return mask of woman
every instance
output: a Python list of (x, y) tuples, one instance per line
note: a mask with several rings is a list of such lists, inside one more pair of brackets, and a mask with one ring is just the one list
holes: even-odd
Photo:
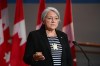
[(28, 37), (25, 51), (24, 58), (24, 62), (32, 66), (72, 66), (72, 59), (69, 45), (67, 35), (64, 33), (58, 30), (55, 29), (57, 28), (60, 21), (60, 16), (58, 10), (52, 7), (49, 7), (45, 9), (42, 14), (41, 18), (43, 23), (40, 29), (38, 30), (37, 30), (30, 32)]

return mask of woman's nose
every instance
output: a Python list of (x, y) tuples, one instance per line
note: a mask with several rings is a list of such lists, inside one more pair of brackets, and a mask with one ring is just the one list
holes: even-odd
[(52, 23), (56, 22), (55, 21), (53, 17), (52, 19)]

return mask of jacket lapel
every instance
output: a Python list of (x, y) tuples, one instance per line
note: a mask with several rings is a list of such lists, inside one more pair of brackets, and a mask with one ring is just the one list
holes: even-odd
[(62, 59), (61, 57), (62, 62), (62, 66), (63, 66), (67, 63), (63, 61), (66, 61), (64, 60), (65, 58), (66, 51), (65, 53), (66, 42), (63, 40), (65, 40), (64, 36), (62, 36), (61, 32), (57, 31), (56, 31), (57, 35), (62, 46), (62, 57), (61, 55)]
[[(57, 35), (62, 46), (63, 47), (64, 46), (65, 46), (64, 38), (61, 33), (62, 32), (60, 32), (56, 30)], [(62, 49), (63, 49), (64, 48), (62, 48)]]
[(41, 40), (40, 41), (42, 42), (40, 42), (42, 45), (42, 47), (48, 49), (46, 51), (50, 52), (48, 53), (51, 54), (51, 50), (50, 46), (47, 35), (46, 36), (46, 32), (45, 29), (40, 29), (39, 32), (39, 36)]

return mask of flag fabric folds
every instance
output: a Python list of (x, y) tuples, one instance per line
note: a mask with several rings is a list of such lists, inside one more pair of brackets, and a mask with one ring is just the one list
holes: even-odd
[[(2, 46), (4, 41), (3, 28), (2, 23), (3, 25), (1, 15), (1, 0), (0, 1), (0, 55), (1, 55), (2, 50)], [(2, 56), (0, 56), (0, 60), (1, 61)]]
[[(11, 51), (11, 44), (9, 42), (10, 41), (9, 20), (8, 20), (8, 7), (7, 7), (7, 0), (0, 0), (0, 14), (1, 14), (1, 18), (2, 20), (0, 21), (0, 36), (1, 36), (0, 38), (0, 66), (8, 66), (9, 65), (9, 60), (10, 60), (10, 51)], [(2, 36), (1, 36), (2, 35)]]
[(41, 16), (42, 13), (45, 8), (45, 0), (40, 0), (40, 3), (38, 11), (38, 16), (37, 20), (36, 29), (39, 29), (41, 26), (42, 25)]
[(23, 9), (23, 0), (16, 0), (16, 8), (15, 13), (14, 26), (12, 40), (12, 47), (10, 61), (10, 66), (27, 66), (23, 61), (23, 57), (26, 43), (26, 34), (25, 23)]
[(65, 13), (63, 26), (62, 31), (66, 33), (68, 36), (68, 38), (71, 50), (73, 61), (73, 65), (76, 66), (76, 61), (75, 48), (74, 44), (71, 42), (75, 40), (74, 35), (73, 23), (72, 18), (72, 11), (71, 0), (66, 0), (66, 6)]

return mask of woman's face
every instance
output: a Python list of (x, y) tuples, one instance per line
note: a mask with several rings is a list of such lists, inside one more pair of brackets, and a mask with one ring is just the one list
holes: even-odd
[(51, 30), (55, 30), (57, 27), (59, 22), (59, 18), (57, 14), (53, 11), (49, 11), (46, 16), (44, 20), (44, 23), (46, 27), (46, 29)]

